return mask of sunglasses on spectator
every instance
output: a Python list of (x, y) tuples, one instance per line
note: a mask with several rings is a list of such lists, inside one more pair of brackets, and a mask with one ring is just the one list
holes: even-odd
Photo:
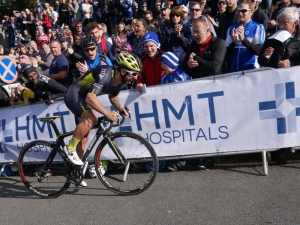
[(161, 4), (154, 4), (157, 6), (161, 6)]
[(251, 9), (237, 9), (238, 13), (240, 13), (240, 12), (244, 14), (245, 13), (248, 11), (251, 11)]
[(125, 70), (127, 72), (127, 76), (134, 77), (139, 75), (139, 73), (138, 72)]
[(18, 59), (28, 59), (28, 56), (24, 55), (21, 55), (21, 57), (20, 55)]
[(176, 14), (172, 14), (171, 17), (176, 17), (174, 16), (179, 17), (182, 15)]
[(122, 52), (120, 50), (116, 50), (116, 54), (120, 54)]
[(88, 48), (84, 49), (84, 52), (91, 52), (95, 51), (96, 47), (91, 47), (93, 48)]
[(195, 12), (194, 11), (198, 12), (202, 9), (198, 9), (192, 8), (189, 10), (191, 11)]
[(224, 2), (220, 2), (217, 4), (222, 5), (223, 3), (223, 5), (227, 4)]

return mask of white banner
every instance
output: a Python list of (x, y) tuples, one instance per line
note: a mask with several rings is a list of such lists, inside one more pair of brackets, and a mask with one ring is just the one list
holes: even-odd
[[(296, 118), (300, 115), (300, 87), (300, 78), (298, 74), (299, 66), (286, 69), (256, 71), (245, 74), (222, 76), (215, 79), (194, 80), (186, 82), (149, 87), (146, 94), (140, 95), (134, 91), (122, 91), (119, 96), (122, 104), (130, 109), (132, 121), (128, 119), (120, 129), (133, 131), (146, 138), (153, 146), (159, 156), (178, 156), (196, 154), (213, 154), (233, 152), (252, 151), (259, 149), (266, 149), (296, 146), (300, 146), (300, 131), (300, 120)], [(74, 117), (62, 100), (49, 107), (43, 103), (39, 104), (7, 108), (0, 110), (0, 139), (1, 143), (0, 154), (0, 163), (16, 162), (19, 152), (25, 144), (38, 139), (42, 140), (55, 141), (55, 135), (49, 125), (38, 121), (36, 117), (51, 115), (63, 115), (61, 119), (56, 120), (59, 129), (63, 132), (72, 131), (75, 127)], [(109, 108), (110, 104), (107, 96), (100, 96), (99, 100), (105, 106)]]

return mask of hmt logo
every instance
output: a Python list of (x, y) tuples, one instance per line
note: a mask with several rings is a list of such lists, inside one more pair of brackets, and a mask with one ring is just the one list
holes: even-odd
[(259, 102), (260, 120), (271, 119), (277, 119), (277, 130), (278, 134), (292, 133), (297, 132), (296, 117), (300, 115), (300, 97), (298, 98), (295, 97), (295, 86), (294, 82), (289, 82), (285, 83), (275, 84), (275, 100), (267, 101), (263, 102)]

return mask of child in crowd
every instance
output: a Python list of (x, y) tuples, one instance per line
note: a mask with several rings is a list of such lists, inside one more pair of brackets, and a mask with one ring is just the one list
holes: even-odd
[[(164, 76), (162, 77), (161, 84), (180, 82), (192, 79), (180, 69), (178, 67), (179, 63), (179, 59), (175, 53), (171, 52), (165, 52), (161, 57), (161, 66), (164, 72)], [(186, 163), (185, 161), (179, 160), (171, 160), (166, 163), (166, 166), (169, 171), (174, 172), (180, 170), (182, 170)]]
[(184, 81), (192, 79), (180, 69), (178, 67), (179, 63), (179, 59), (175, 53), (171, 52), (167, 52), (163, 54), (161, 58), (161, 66), (164, 71), (164, 75), (162, 78), (161, 83), (163, 84), (168, 83), (179, 82)]

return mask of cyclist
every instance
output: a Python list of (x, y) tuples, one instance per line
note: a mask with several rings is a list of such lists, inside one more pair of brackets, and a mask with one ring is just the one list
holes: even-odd
[[(65, 96), (65, 104), (76, 117), (81, 120), (76, 127), (72, 138), (69, 145), (65, 146), (64, 150), (71, 162), (76, 165), (83, 165), (81, 158), (83, 155), (85, 147), (89, 137), (89, 132), (96, 123), (97, 121), (97, 117), (94, 110), (104, 115), (106, 119), (113, 122), (117, 120), (119, 116), (119, 113), (115, 111), (110, 111), (103, 107), (97, 98), (97, 96), (104, 94), (108, 94), (108, 97), (112, 105), (121, 113), (125, 116), (129, 115), (127, 111), (120, 104), (118, 96), (120, 90), (121, 90), (129, 83), (130, 83), (136, 79), (138, 74), (142, 71), (142, 64), (139, 58), (133, 54), (121, 53), (117, 58), (117, 66), (114, 68), (106, 65), (102, 65), (90, 70), (82, 76), (77, 79), (69, 88)], [(85, 181), (81, 186), (86, 186)]]

